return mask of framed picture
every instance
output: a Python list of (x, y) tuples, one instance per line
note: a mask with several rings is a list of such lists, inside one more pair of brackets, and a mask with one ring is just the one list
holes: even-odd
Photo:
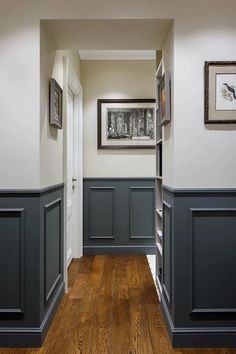
[(204, 119), (205, 123), (223, 123), (227, 124), (236, 123), (236, 61), (206, 61), (205, 64), (205, 110)]
[(157, 89), (158, 95), (158, 113), (157, 111), (158, 119), (158, 125), (161, 126), (167, 124), (171, 119), (171, 111), (170, 90), (170, 76), (168, 72), (166, 72), (161, 78), (158, 85)]
[(50, 81), (50, 96), (49, 100), (50, 108), (49, 121), (51, 125), (57, 128), (61, 129), (62, 127), (62, 90), (61, 88), (55, 79), (51, 78)]
[(155, 147), (155, 135), (156, 131), (155, 126), (155, 99), (98, 99), (97, 103), (98, 115), (98, 148), (101, 149), (149, 149)]

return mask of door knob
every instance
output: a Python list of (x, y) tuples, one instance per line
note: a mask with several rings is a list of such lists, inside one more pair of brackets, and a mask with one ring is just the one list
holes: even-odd
[(72, 180), (72, 182), (76, 182), (77, 180), (77, 178), (73, 177)]

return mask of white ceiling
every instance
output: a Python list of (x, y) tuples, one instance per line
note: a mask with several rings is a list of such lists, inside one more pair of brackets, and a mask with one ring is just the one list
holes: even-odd
[(81, 59), (84, 60), (155, 60), (156, 58), (156, 51), (154, 50), (78, 50)]
[(163, 43), (166, 37), (172, 22), (172, 20), (144, 20), (132, 19), (130, 20), (45, 20), (40, 22), (47, 27), (46, 28), (55, 44), (57, 49), (78, 49), (79, 51), (84, 50), (133, 50), (137, 51), (162, 49)]

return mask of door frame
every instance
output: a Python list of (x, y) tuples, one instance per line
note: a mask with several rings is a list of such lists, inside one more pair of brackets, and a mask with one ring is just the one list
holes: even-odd
[(74, 219), (74, 258), (78, 258), (82, 256), (83, 252), (83, 89), (78, 76), (74, 70), (67, 56), (63, 56), (63, 78), (64, 76), (63, 85), (63, 170), (65, 187), (64, 188), (64, 269), (63, 274), (66, 290), (67, 292), (67, 217), (67, 145), (67, 128), (68, 124), (67, 120), (68, 114), (68, 108), (67, 104), (68, 94), (68, 87), (73, 92), (74, 98), (74, 149), (75, 153), (74, 164), (77, 170), (77, 179), (75, 187), (74, 198), (73, 202), (76, 208), (78, 217)]

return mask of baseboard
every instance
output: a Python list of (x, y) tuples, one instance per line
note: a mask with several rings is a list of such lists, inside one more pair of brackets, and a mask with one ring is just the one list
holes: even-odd
[(41, 346), (46, 336), (52, 321), (55, 314), (60, 304), (62, 298), (65, 292), (65, 286), (64, 282), (62, 282), (59, 287), (50, 305), (42, 323), (40, 327), (41, 331)]
[(236, 328), (234, 333), (228, 332), (229, 333), (216, 331), (214, 332), (209, 332), (209, 329), (207, 329), (208, 332), (206, 333), (201, 330), (197, 333), (197, 330), (188, 333), (184, 333), (184, 332), (180, 330), (176, 333), (173, 334), (172, 344), (173, 348), (211, 348), (236, 348)]
[(136, 254), (144, 255), (149, 254), (155, 254), (155, 246), (139, 245), (141, 246), (120, 246), (114, 245), (116, 246), (84, 246), (83, 249), (83, 254), (86, 255), (108, 255), (112, 254), (116, 255), (120, 255), (127, 254), (125, 255), (131, 254), (129, 255)]
[(64, 294), (64, 290), (65, 288), (64, 283), (61, 283), (50, 305), (42, 323), (40, 327), (28, 328), (25, 327), (21, 328), (0, 328), (0, 347), (15, 348), (37, 348), (41, 347), (45, 338), (51, 323), (60, 303), (61, 300)]
[(228, 348), (232, 348), (236, 347), (236, 328), (219, 327), (193, 328), (185, 328), (181, 327), (179, 328), (175, 327), (173, 323), (167, 306), (163, 297), (161, 299), (161, 307), (169, 335), (171, 343), (174, 348), (220, 348), (224, 347)]

